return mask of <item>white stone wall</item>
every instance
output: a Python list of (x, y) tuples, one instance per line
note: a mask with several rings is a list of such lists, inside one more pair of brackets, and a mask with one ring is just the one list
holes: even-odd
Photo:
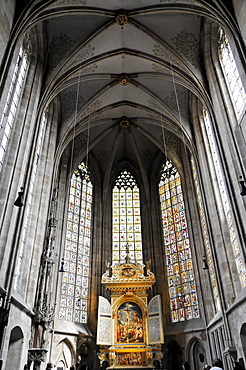
[[(25, 364), (27, 364), (27, 352), (26, 350), (29, 346), (29, 340), (31, 332), (31, 315), (27, 315), (27, 311), (21, 303), (18, 308), (16, 305), (12, 304), (9, 316), (8, 330), (6, 330), (3, 345), (3, 349), (2, 358), (4, 358), (4, 368), (9, 369), (7, 370), (13, 369), (13, 365), (15, 365), (14, 368), (23, 369)], [(10, 355), (8, 357), (8, 351), (11, 346), (10, 343), (10, 338), (12, 330), (17, 327), (19, 327), (23, 334), (23, 339), (19, 340), (17, 345), (12, 347), (13, 348)]]
[[(23, 333), (23, 351), (18, 366), (22, 370), (26, 362), (31, 334), (31, 320), (30, 311), (33, 307), (38, 284), (40, 260), (43, 249), (50, 204), (58, 119), (55, 112), (50, 111), (50, 123), (44, 143), (39, 171), (39, 181), (36, 187), (29, 232), (27, 236), (26, 252), (22, 270), (22, 278), (19, 289), (22, 296), (18, 304), (12, 304), (4, 342), (2, 358), (7, 359), (11, 330), (18, 325)], [(33, 64), (29, 72), (30, 79), (26, 85), (18, 120), (19, 125), (12, 136), (12, 151), (8, 158), (10, 164), (5, 173), (5, 179), (11, 179), (11, 183), (4, 180), (5, 187), (1, 187), (0, 201), (7, 206), (3, 217), (1, 243), (4, 253), (2, 268), (0, 276), (2, 282), (8, 273), (8, 265), (17, 216), (17, 209), (12, 208), (14, 197), (28, 174), (29, 161), (33, 156), (32, 146), (35, 135), (42, 71)], [(211, 223), (210, 230), (214, 240), (213, 253), (217, 260), (217, 270), (221, 291), (224, 301), (222, 307), (227, 316), (230, 328), (238, 353), (238, 357), (244, 356), (240, 335), (240, 328), (246, 320), (245, 307), (238, 300), (240, 288), (233, 259), (227, 248), (229, 241), (227, 226), (221, 224), (220, 215), (224, 214), (214, 189), (211, 185), (214, 177), (207, 170), (207, 162), (203, 145), (203, 139), (199, 130), (200, 123), (197, 118), (197, 122), (193, 122), (198, 149), (199, 163), (203, 172), (202, 177), (208, 217)], [(210, 349), (204, 325), (213, 331), (214, 310), (212, 294), (209, 284), (208, 272), (199, 271), (199, 263), (202, 264), (202, 241), (198, 221), (193, 218), (198, 214), (196, 201), (189, 181), (187, 181), (190, 213), (188, 217), (195, 230), (193, 237), (193, 255), (197, 257), (196, 277), (200, 278), (200, 289), (199, 296), (202, 316), (201, 320), (173, 325), (165, 318), (165, 332), (167, 340), (178, 339), (182, 348), (186, 348), (185, 354), (187, 358), (191, 352), (188, 344), (201, 339), (207, 354)], [(101, 275), (101, 262), (110, 251), (110, 216), (110, 204), (102, 211), (102, 185), (98, 179), (97, 190), (95, 199), (94, 250), (92, 265), (94, 278), (90, 298), (89, 312), (92, 322), (95, 316)], [(164, 307), (168, 317), (169, 307), (166, 286), (166, 278), (163, 273), (164, 263), (162, 244), (157, 193), (153, 190), (153, 203), (149, 209), (145, 204), (145, 210), (158, 222), (152, 227), (147, 220), (144, 228), (145, 235), (149, 242), (148, 255), (152, 257), (158, 281), (154, 289), (163, 296)], [(224, 159), (234, 183), (231, 192), (238, 210), (238, 223), (244, 223), (240, 218), (243, 207), (233, 192), (237, 185), (236, 170), (238, 165), (234, 147), (229, 146), (228, 135), (229, 129), (226, 115), (223, 111), (222, 101), (215, 74), (208, 74), (210, 90), (218, 126), (218, 130), (225, 152)], [(2, 0), (0, 8), (0, 63), (4, 54), (12, 26), (15, 4), (15, 0)], [(64, 327), (64, 332), (53, 337), (51, 359), (56, 364), (61, 360), (60, 349), (64, 347), (70, 359), (69, 367), (75, 360), (77, 334), (68, 336)], [(54, 271), (58, 270), (59, 254), (63, 247), (62, 238), (62, 220), (64, 216), (64, 203), (66, 196), (66, 169), (64, 164), (61, 168), (59, 195), (59, 207), (56, 217), (59, 221), (57, 236), (55, 241), (57, 256)], [(246, 34), (245, 18), (246, 14), (246, 4), (244, 0), (234, 0), (235, 9), (244, 39)], [(239, 146), (241, 157), (245, 159), (243, 148), (246, 143), (242, 141)], [(104, 240), (102, 243), (102, 217), (104, 225), (108, 226), (104, 232)], [(246, 139), (245, 118), (241, 123), (243, 132)], [(50, 287), (50, 294), (54, 300), (57, 292)], [(22, 143), (19, 138), (23, 122), (26, 122), (22, 132)], [(221, 316), (215, 324), (224, 324)], [(205, 58), (209, 58), (210, 49), (205, 54)], [(72, 343), (70, 353), (68, 343)], [(151, 255), (153, 245), (155, 252)], [(18, 347), (16, 347), (16, 357), (18, 354)], [(214, 68), (211, 63), (208, 69)], [(14, 369), (14, 361), (10, 367)], [(210, 34), (206, 36), (211, 41)], [(103, 242), (106, 248), (101, 248)], [(3, 93), (8, 94), (6, 88)]]
[(15, 8), (15, 0), (3, 0), (1, 1), (0, 12), (0, 64), (1, 66), (3, 56), (9, 39), (10, 32), (12, 27)]
[(245, 20), (246, 14), (246, 4), (245, 0), (233, 0), (233, 3), (235, 12), (240, 28), (245, 44), (246, 44), (246, 24)]

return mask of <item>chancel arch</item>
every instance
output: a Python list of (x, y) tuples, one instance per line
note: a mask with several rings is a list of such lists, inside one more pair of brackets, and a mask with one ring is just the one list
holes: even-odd
[[(198, 370), (215, 356), (222, 358), (224, 370), (233, 370), (237, 362), (246, 363), (244, 350), (246, 287), (245, 261), (246, 208), (246, 178), (245, 51), (246, 29), (242, 21), (246, 16), (246, 3), (234, 0), (169, 0), (121, 1), (77, 0), (21, 1), (9, 0), (1, 2), (0, 13), (0, 276), (0, 364), (1, 368), (44, 370), (52, 365), (65, 370), (77, 365), (78, 370), (88, 366), (91, 370), (133, 367), (180, 370), (183, 361), (188, 361), (194, 370)], [(13, 355), (15, 343), (17, 356)]]

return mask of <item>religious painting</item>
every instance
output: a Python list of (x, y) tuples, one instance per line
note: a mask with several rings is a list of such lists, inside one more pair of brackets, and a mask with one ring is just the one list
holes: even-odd
[(132, 268), (123, 268), (121, 271), (121, 273), (122, 277), (126, 277), (127, 278), (132, 277), (136, 274), (136, 270)]
[(144, 365), (144, 353), (138, 352), (130, 352), (128, 353), (118, 353), (117, 360), (117, 365)]
[(140, 343), (144, 342), (143, 323), (142, 312), (140, 308), (136, 303), (132, 302), (126, 302), (121, 305), (118, 309), (117, 314), (117, 326), (116, 339), (118, 343)]

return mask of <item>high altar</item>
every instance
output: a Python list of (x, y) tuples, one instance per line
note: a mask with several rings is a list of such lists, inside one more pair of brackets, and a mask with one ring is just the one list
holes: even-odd
[(132, 367), (145, 368), (161, 367), (162, 354), (161, 350), (164, 339), (162, 323), (161, 304), (160, 295), (153, 297), (148, 304), (148, 291), (155, 282), (155, 275), (150, 271), (150, 267), (143, 264), (130, 262), (128, 252), (124, 262), (108, 267), (106, 272), (103, 274), (101, 282), (111, 293), (111, 302), (100, 295), (99, 300), (98, 322), (97, 335), (97, 343), (100, 347), (99, 357), (101, 366), (108, 365), (107, 369)]

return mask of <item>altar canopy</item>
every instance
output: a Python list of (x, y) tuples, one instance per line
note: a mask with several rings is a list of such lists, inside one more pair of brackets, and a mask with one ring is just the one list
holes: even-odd
[(155, 276), (150, 270), (149, 266), (139, 263), (131, 263), (127, 252), (125, 263), (120, 263), (108, 267), (106, 272), (102, 275), (102, 283), (111, 293), (111, 302), (107, 299), (101, 296), (99, 298), (98, 322), (97, 335), (97, 343), (100, 347), (99, 357), (101, 365), (107, 364), (109, 368), (119, 368), (133, 365), (142, 368), (153, 367), (153, 362), (158, 360), (161, 366), (162, 353), (161, 351), (164, 340), (162, 321), (161, 299), (159, 295), (155, 296), (148, 303), (148, 291), (155, 282)]

